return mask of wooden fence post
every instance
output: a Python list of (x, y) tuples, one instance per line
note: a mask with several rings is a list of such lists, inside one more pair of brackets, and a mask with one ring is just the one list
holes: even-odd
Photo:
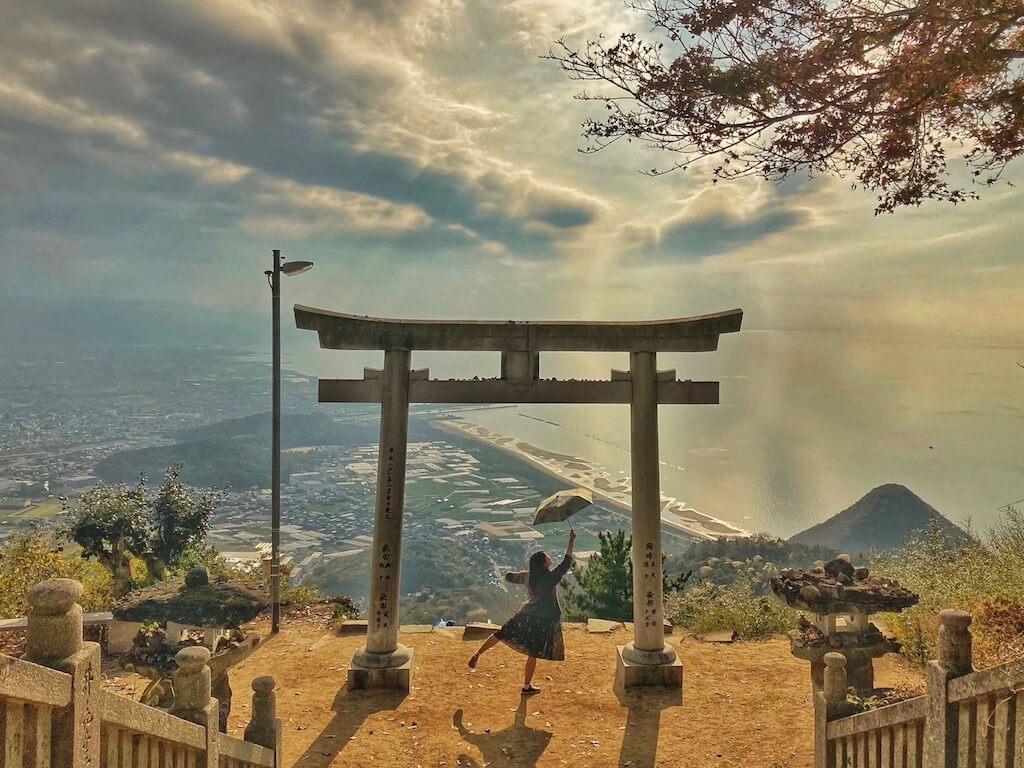
[(939, 613), (940, 626), (938, 634), (938, 659), (929, 663), (927, 674), (928, 715), (925, 725), (924, 762), (925, 768), (955, 768), (957, 761), (958, 720), (955, 708), (950, 705), (948, 699), (948, 681), (972, 672), (972, 646), (970, 630), (971, 616), (967, 611), (945, 610)]
[(252, 681), (253, 694), (251, 719), (244, 732), (244, 740), (275, 751), (275, 765), (281, 768), (282, 734), (281, 722), (276, 716), (276, 696), (274, 692), (275, 684), (273, 677), (261, 676)]
[(28, 591), (27, 644), (24, 658), (28, 661), (55, 669), (70, 675), (72, 679), (72, 697), (70, 706), (54, 712), (52, 723), (52, 768), (100, 768), (100, 734), (101, 722), (98, 704), (101, 682), (100, 645), (83, 641), (83, 612), (78, 602), (84, 589), (79, 582), (69, 579), (53, 579), (36, 584)]
[(173, 674), (174, 704), (170, 710), (171, 714), (201, 725), (206, 729), (206, 745), (205, 768), (218, 768), (220, 742), (219, 719), (219, 702), (211, 696), (212, 676), (208, 663), (211, 657), (210, 651), (201, 645), (182, 649), (174, 656), (179, 669)]

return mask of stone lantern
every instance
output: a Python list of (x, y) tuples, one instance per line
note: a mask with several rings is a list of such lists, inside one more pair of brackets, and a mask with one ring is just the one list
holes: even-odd
[(899, 612), (917, 603), (919, 597), (893, 580), (870, 576), (867, 568), (854, 568), (845, 554), (826, 564), (819, 564), (810, 571), (786, 569), (770, 580), (775, 595), (791, 607), (808, 612), (813, 618), (800, 617), (796, 630), (789, 632), (792, 655), (810, 662), (812, 684), (815, 690), (822, 690), (825, 668), (825, 654), (838, 653), (845, 656), (849, 685), (859, 691), (874, 690), (873, 660), (890, 652), (899, 652), (899, 642), (882, 632), (870, 620), (870, 615), (879, 612)]

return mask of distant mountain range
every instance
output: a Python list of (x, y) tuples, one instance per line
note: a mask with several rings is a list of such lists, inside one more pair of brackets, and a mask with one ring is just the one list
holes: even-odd
[(234, 347), (242, 351), (260, 351), (268, 348), (270, 323), (269, 304), (266, 312), (229, 312), (182, 302), (124, 299), (3, 297), (0, 303), (0, 347), (23, 358), (31, 358), (32, 351), (60, 352), (67, 349), (116, 348), (120, 354), (135, 346), (157, 347), (186, 346)]
[(933, 525), (951, 541), (966, 540), (966, 533), (907, 488), (898, 484), (886, 484), (873, 489), (854, 504), (825, 521), (799, 533), (788, 540), (793, 543), (826, 547), (853, 555), (875, 551), (881, 552), (893, 550), (901, 546), (909, 533), (927, 529)]
[[(178, 433), (175, 444), (118, 451), (104, 458), (96, 466), (95, 473), (101, 480), (111, 483), (132, 483), (141, 471), (156, 484), (161, 480), (166, 469), (173, 463), (182, 463), (182, 479), (195, 486), (229, 487), (239, 490), (254, 487), (269, 487), (271, 460), (271, 414), (264, 413), (219, 422)], [(321, 460), (314, 455), (290, 452), (286, 449), (304, 446), (331, 445), (352, 446), (374, 442), (377, 438), (377, 425), (372, 423), (339, 423), (319, 415), (285, 413), (282, 419), (282, 472), (285, 482), (292, 473), (312, 470)]]

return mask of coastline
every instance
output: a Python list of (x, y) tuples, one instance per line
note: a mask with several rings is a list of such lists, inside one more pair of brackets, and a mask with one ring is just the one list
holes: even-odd
[[(485, 427), (459, 418), (431, 419), (431, 424), (441, 430), (487, 444), (503, 451), (556, 479), (574, 486), (586, 488), (598, 499), (631, 518), (631, 491), (628, 480), (612, 480), (601, 466), (580, 457), (552, 452), (492, 431)], [(750, 532), (729, 523), (689, 508), (674, 498), (662, 495), (662, 525), (698, 540), (710, 540), (723, 536), (738, 538), (750, 537)]]

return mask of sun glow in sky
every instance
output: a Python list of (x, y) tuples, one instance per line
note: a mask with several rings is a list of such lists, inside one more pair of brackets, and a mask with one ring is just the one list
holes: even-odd
[(0, 257), (7, 263), (4, 293), (149, 297), (244, 309), (265, 300), (261, 281), (244, 279), (273, 247), (319, 264), (315, 278), (294, 289), (305, 303), (374, 314), (485, 317), (648, 317), (684, 315), (742, 305), (750, 328), (830, 328), (1015, 339), (1023, 334), (1020, 194), (1008, 185), (984, 191), (984, 200), (955, 208), (934, 204), (876, 219), (871, 195), (850, 191), (842, 179), (801, 179), (779, 186), (751, 181), (713, 187), (701, 170), (650, 179), (637, 171), (664, 163), (664, 156), (624, 143), (594, 155), (581, 154), (580, 122), (597, 106), (572, 100), (579, 88), (553, 62), (540, 58), (559, 36), (576, 43), (629, 29), (649, 33), (643, 18), (616, 0), (297, 2), (214, 0), (134, 4), (108, 0), (15, 0), (6, 6), (0, 37)]

